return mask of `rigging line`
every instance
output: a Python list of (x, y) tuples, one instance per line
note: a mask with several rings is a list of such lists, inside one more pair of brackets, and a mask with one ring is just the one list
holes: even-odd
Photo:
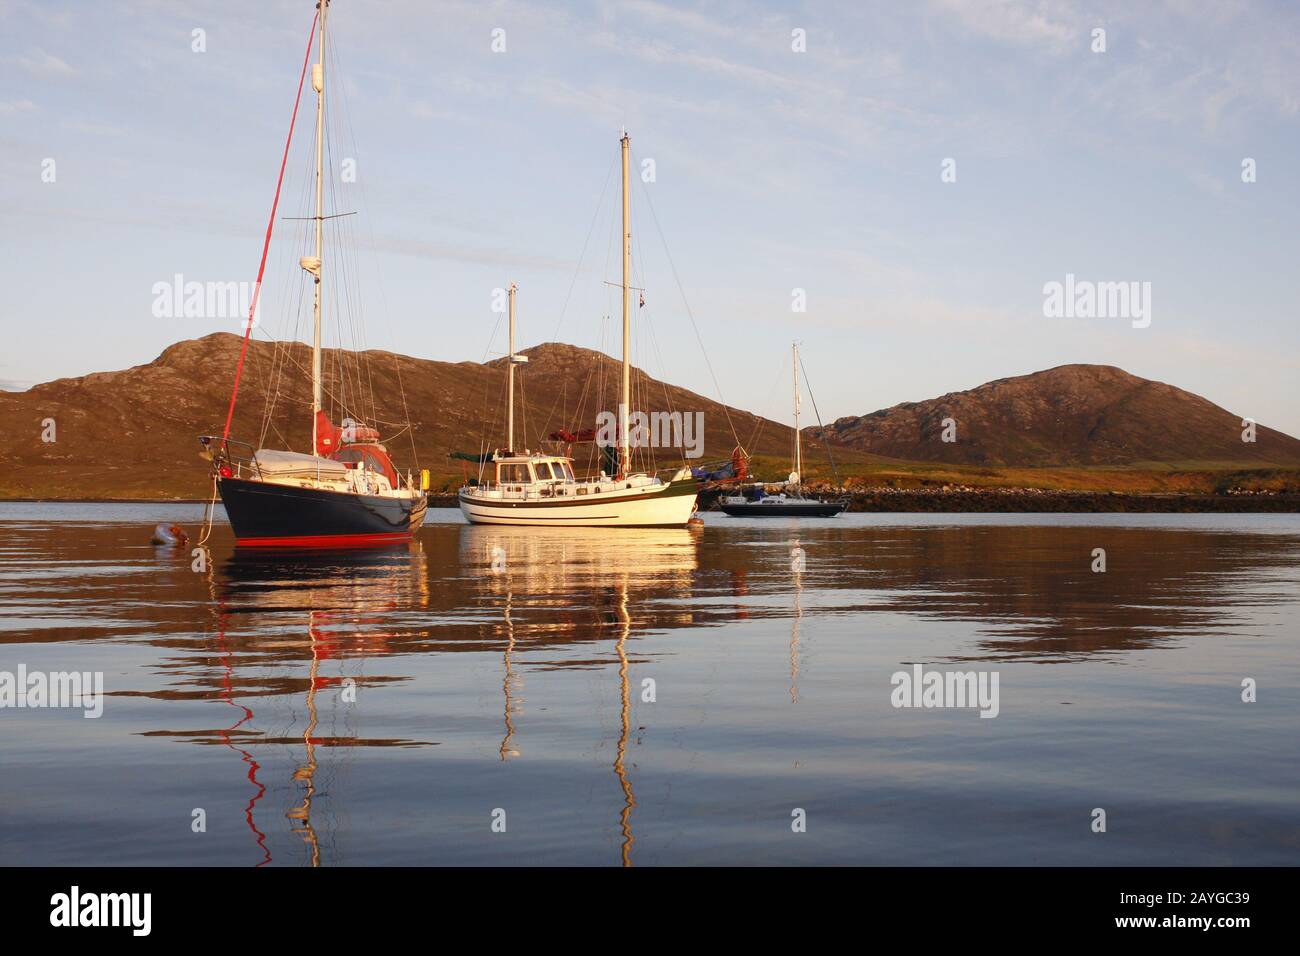
[[(272, 425), (276, 406), (279, 400), (287, 362), (288, 343), (278, 340), (270, 340), (273, 347), (271, 368), (268, 375), (268, 393), (264, 408), (263, 422), (258, 444), (264, 447), (266, 433)], [(306, 273), (300, 273), (300, 280), (297, 287), (293, 312), (295, 316), (293, 337), (296, 341), (302, 307), (305, 297)]]
[[(333, 251), (334, 267), (330, 269), (331, 286), (332, 324), (338, 348), (331, 355), (331, 365), (344, 406), (348, 403), (348, 396), (352, 383), (349, 378), (347, 345), (356, 345), (355, 336), (344, 337), (345, 323), (353, 316), (347, 284), (347, 260), (341, 241), (341, 223), (332, 219), (329, 223), (329, 237), (328, 248)], [(327, 158), (326, 168), (330, 171), (328, 178), (330, 203), (332, 208), (338, 208), (337, 187), (333, 146), (335, 123), (335, 111), (333, 97), (327, 101), (324, 122), (324, 147)], [(332, 48), (337, 44), (330, 44), (330, 75), (334, 75), (335, 65)]]
[(223, 432), (223, 445), (228, 438), (233, 417), (238, 389), (251, 332), (271, 238), (288, 156), (312, 44), (319, 15), (319, 11), (313, 18), (312, 24), (286, 140), (272, 208), (266, 232), (257, 281), (254, 287), (248, 320), (246, 325), (226, 420)]
[[(591, 361), (583, 391), (576, 414), (579, 426), (584, 419), (589, 390), (594, 380), (595, 388), (591, 393), (593, 402), (598, 408), (605, 403), (607, 396), (605, 392), (605, 370), (607, 358), (603, 353), (607, 335), (607, 316), (602, 316), (597, 332), (596, 340), (597, 348), (591, 357)], [(592, 468), (596, 460), (598, 445), (594, 440), (587, 449), (585, 465), (589, 476), (592, 472)]]
[(199, 548), (204, 548), (212, 530), (215, 505), (218, 495), (217, 475), (214, 468), (212, 476), (212, 494), (210, 500), (205, 508), (204, 527), (197, 544)]
[[(381, 437), (383, 442), (390, 442), (404, 434), (413, 430), (411, 425), (408, 423), (403, 425), (397, 431)], [(400, 425), (403, 423), (385, 423), (388, 424)]]
[[(647, 329), (651, 343), (661, 368), (663, 364), (662, 354), (653, 324), (648, 321), (644, 323)], [(663, 391), (665, 404), (671, 417), (675, 410), (666, 380), (660, 380)], [(685, 446), (684, 440), (681, 452), (682, 463), (686, 465)], [(691, 412), (683, 412), (683, 433), (678, 436), (684, 438), (684, 416)]]
[[(647, 415), (646, 422), (648, 430), (649, 422), (648, 375), (644, 367), (649, 361), (642, 361), (639, 366), (634, 364), (632, 368), (631, 381), (631, 405), (629, 415), (637, 408)], [(645, 347), (646, 335), (646, 324), (637, 308), (636, 321), (632, 327), (633, 341), (632, 355), (649, 357), (648, 351)], [(653, 474), (657, 465), (653, 446), (648, 443), (643, 450), (632, 449), (634, 457), (639, 455), (643, 466), (649, 461), (649, 472)], [(636, 281), (644, 281), (643, 274), (638, 273), (637, 266), (638, 244), (633, 251), (631, 280)], [(646, 438), (650, 437), (644, 434), (637, 437)], [(638, 280), (637, 275), (643, 276)]]
[[(489, 422), (487, 412), (487, 393), (491, 378), (490, 374), (485, 380), (485, 392), (483, 418), (484, 424), (484, 430), (480, 445), (480, 456), (479, 467), (480, 483), (488, 462), (483, 460), (489, 444), (487, 436), (491, 433), (502, 434), (505, 430), (504, 416), (500, 421), (497, 417), (497, 412), (493, 412)], [(498, 397), (496, 407), (500, 410), (505, 410), (507, 405), (508, 371), (508, 364), (506, 370), (501, 376)], [(499, 328), (501, 317), (498, 313), (497, 328)], [(487, 368), (488, 373), (496, 370)], [(513, 448), (505, 450), (513, 453)], [(501, 449), (498, 444), (495, 449)]]
[[(763, 403), (759, 408), (770, 409), (772, 405), (772, 396), (784, 372), (784, 358), (777, 374), (773, 379)], [(755, 424), (748, 447), (756, 448), (756, 442), (760, 432), (765, 426), (765, 418), (760, 415), (755, 415)]]
[[(396, 341), (393, 333), (385, 290), (379, 274), (378, 255), (373, 260), (377, 276), (383, 319), (391, 341)], [(351, 119), (351, 112), (346, 83), (341, 85), (341, 98), (344, 106), (343, 119), (347, 128), (347, 134), (353, 146), (353, 152), (357, 154), (355, 129)], [(409, 425), (410, 419), (410, 412), (401, 372), (402, 361), (394, 354), (394, 364), (400, 398), (402, 403), (403, 414)], [(359, 192), (362, 206), (368, 210), (369, 204), (363, 178), (358, 177), (355, 181)], [(412, 455), (415, 468), (420, 469), (413, 428), (409, 432)], [(373, 223), (368, 220), (367, 225), (372, 248), (375, 246)], [(368, 374), (372, 407), (374, 404), (373, 381)], [(331, 47), (332, 55), (338, 60), (338, 44)]]
[[(331, 388), (323, 382), (322, 389), (324, 396), (331, 401), (337, 403), (343, 415), (364, 418), (348, 404), (340, 393)], [(294, 359), (286, 347), (286, 358), (301, 372), (305, 373), (309, 371), (308, 367)], [(398, 425), (406, 423), (375, 419), (376, 424), (391, 424)], [(341, 351), (336, 349), (328, 349), (329, 353)], [(304, 343), (295, 342), (288, 344), (300, 345)], [(337, 356), (335, 360), (337, 365)]]
[(538, 442), (538, 448), (544, 448), (550, 429), (550, 424), (556, 417), (557, 409), (561, 412), (562, 418), (560, 427), (567, 429), (571, 423), (567, 403), (567, 377), (562, 379), (562, 389), (545, 419), (539, 423)]
[[(356, 326), (357, 312), (355, 308), (353, 287), (349, 281), (350, 267), (343, 242), (342, 223), (331, 223), (331, 248), (336, 250), (337, 267), (331, 271), (334, 311), (334, 325), (340, 346), (334, 350), (333, 364), (339, 384), (340, 404), (340, 417), (355, 417), (363, 422), (368, 417), (362, 402), (360, 382), (360, 367), (364, 360), (358, 351), (362, 342)], [(334, 154), (330, 134), (335, 125), (332, 110), (327, 117), (326, 145), (330, 169), (334, 169)], [(336, 208), (338, 204), (337, 183), (331, 173), (330, 180), (330, 199)], [(345, 340), (345, 328), (348, 336)]]
[(558, 341), (558, 336), (573, 292), (584, 261), (587, 249), (610, 183), (616, 161), (611, 160), (606, 179), (598, 198), (591, 222), (573, 275), (560, 312), (552, 337), (552, 341)]
[[(364, 404), (361, 383), (362, 369), (368, 360), (359, 352), (364, 341), (358, 327), (359, 304), (354, 284), (350, 279), (355, 267), (355, 250), (344, 241), (345, 231), (350, 224), (334, 220), (330, 223), (331, 239), (330, 247), (335, 250), (337, 267), (331, 271), (332, 300), (334, 307), (334, 327), (341, 347), (334, 352), (332, 364), (338, 381), (341, 407), (340, 414), (365, 420), (370, 417)], [(332, 104), (326, 114), (325, 147), (329, 157), (329, 169), (334, 170), (333, 142), (338, 125)], [(334, 208), (339, 207), (338, 184), (332, 171), (329, 180), (331, 202)], [(329, 49), (331, 70), (337, 70), (334, 44)]]
[(488, 436), (491, 425), (488, 420), (488, 400), (490, 392), (491, 371), (486, 364), (488, 356), (492, 353), (496, 338), (499, 333), (502, 319), (502, 313), (498, 313), (482, 359), (478, 363), (488, 374), (484, 376), (484, 396), (479, 420), (482, 424), (482, 430), (480, 435), (478, 480), (481, 484), (486, 464), (483, 459), (488, 442)]
[[(354, 223), (350, 221), (334, 223), (339, 248), (347, 254), (343, 258), (343, 280), (349, 312), (348, 326), (358, 353), (352, 357), (356, 406), (362, 413), (363, 420), (372, 419), (378, 421), (379, 409), (374, 397), (373, 365), (365, 340), (361, 291), (361, 263)], [(351, 127), (347, 107), (346, 92), (341, 92), (338, 98), (343, 110), (336, 103), (336, 112), (343, 119), (334, 121), (333, 128), (337, 129), (340, 138), (346, 138), (353, 154), (357, 152), (354, 132)], [(344, 75), (338, 64), (337, 42), (330, 50), (337, 76)], [(337, 198), (342, 187), (332, 182), (332, 195)]]
[[(648, 411), (650, 400), (648, 396), (650, 391), (650, 378), (647, 372), (641, 367), (639, 379), (639, 393), (641, 397), (639, 406), (644, 412)], [(643, 456), (643, 460), (649, 459), (651, 475), (657, 471), (657, 456), (654, 443), (648, 440), (651, 436), (642, 436), (647, 438), (646, 451)], [(647, 337), (647, 333), (643, 323), (638, 330), (638, 346), (644, 345)]]
[[(606, 247), (606, 258), (602, 275), (609, 275), (610, 267), (614, 246), (614, 238), (621, 211), (615, 203), (611, 203), (609, 235)], [(605, 317), (611, 314), (613, 292), (611, 285), (605, 284), (603, 289), (605, 302), (603, 321)], [(602, 326), (602, 338), (606, 332)], [(620, 230), (620, 245), (622, 241)]]
[[(561, 385), (561, 390), (546, 417), (539, 423), (538, 442), (538, 448), (542, 447), (548, 433), (549, 424), (555, 419), (557, 410), (561, 408), (566, 399), (567, 391), (567, 378), (562, 378)], [(567, 428), (567, 424), (562, 424), (561, 427)], [(525, 436), (527, 434), (525, 425)]]
[[(598, 197), (585, 238), (582, 242), (582, 251), (578, 255), (577, 266), (573, 271), (573, 275), (569, 283), (568, 291), (564, 295), (564, 303), (560, 310), (560, 315), (555, 324), (555, 332), (551, 334), (551, 341), (558, 342), (559, 338), (560, 327), (564, 322), (564, 317), (568, 310), (569, 302), (573, 294), (573, 289), (576, 285), (578, 275), (582, 270), (582, 264), (586, 259), (586, 252), (591, 241), (591, 236), (595, 231), (595, 225), (601, 216), (601, 208), (604, 203), (604, 196), (610, 188), (610, 182), (614, 175), (616, 160), (610, 159), (610, 167), (604, 175), (604, 182), (601, 188), (601, 193)], [(547, 423), (555, 418), (555, 410), (561, 406), (557, 403), (551, 409), (550, 413), (541, 424), (541, 429), (538, 433), (540, 443), (547, 435)], [(610, 243), (614, 237), (614, 220), (611, 216), (610, 223)], [(606, 246), (606, 272), (610, 263), (610, 247)], [(561, 426), (567, 429), (569, 423), (565, 423)], [(564, 411), (569, 411), (565, 406)], [(584, 387), (584, 396), (586, 391)]]
[[(264, 447), (266, 434), (271, 428), (284, 377), (283, 344), (279, 340), (269, 339), (275, 347), (267, 380), (268, 390), (263, 411), (263, 420), (258, 445)], [(289, 339), (298, 340), (301, 328), (307, 273), (297, 269), (299, 281), (292, 295), (281, 297), (279, 327), (290, 332)], [(299, 225), (296, 236), (280, 244), (281, 273), (288, 275), (291, 260), (295, 266), (297, 258), (310, 252), (310, 230), (306, 225)], [(308, 207), (311, 184), (311, 175), (299, 177), (296, 172), (292, 176), (298, 185), (298, 205), (303, 208)], [(283, 441), (283, 437), (276, 428), (276, 435)], [(314, 145), (315, 133), (313, 126), (312, 135)], [(290, 315), (293, 319), (290, 329)]]
[(830, 442), (825, 432), (825, 427), (822, 422), (807, 374), (803, 364), (802, 354), (799, 358), (800, 369), (804, 374), (804, 384), (808, 391), (818, 422), (819, 427), (822, 433), (822, 437), (836, 482), (840, 483), (839, 475), (834, 462)]
[[(663, 390), (665, 404), (670, 416), (676, 411), (673, 404), (666, 379), (665, 366), (652, 315), (653, 305), (638, 306), (638, 311), (646, 313), (639, 324), (643, 335), (649, 339), (660, 371), (660, 384)], [(635, 250), (635, 257), (643, 288), (650, 288), (650, 283), (644, 257), (638, 244)], [(683, 432), (677, 436), (683, 438), (680, 457), (683, 465), (687, 464), (684, 437), (684, 418), (683, 421)], [(643, 366), (641, 372), (647, 383), (649, 378)], [(649, 391), (648, 384), (643, 389), (643, 395)]]
[(686, 296), (677, 270), (648, 191), (644, 182), (641, 189), (646, 198), (646, 203), (664, 247), (666, 257), (695, 335), (716, 390), (734, 440), (739, 446), (739, 440), (715, 372), (704, 346), (695, 317)]
[[(581, 426), (583, 411), (585, 407), (587, 395), (594, 375), (595, 367), (594, 361), (598, 361), (598, 356), (593, 358), (593, 364), (588, 368), (582, 389), (578, 396), (574, 411), (570, 415), (567, 403), (567, 378), (563, 383), (563, 393), (566, 397), (563, 411), (566, 421), (561, 427), (567, 430), (571, 425), (577, 425), (577, 432), (582, 430)], [(571, 443), (568, 451), (572, 451)]]
[(266, 431), (268, 411), (272, 406), (272, 393), (275, 383), (278, 360), (278, 352), (273, 344), (270, 351), (269, 362), (265, 367), (260, 363), (256, 365), (260, 379), (259, 383), (263, 397), (263, 402), (260, 417), (257, 443), (257, 447), (263, 447), (263, 441)]
[(317, 217), (316, 216), (304, 217), (280, 217), (282, 221), (314, 221), (318, 219), (323, 220), (331, 220), (349, 216), (353, 216), (358, 214), (355, 210), (350, 212), (340, 213)]
[[(288, 448), (286, 438), (274, 424), (274, 414), (281, 395), (281, 387), (285, 377), (285, 344), (279, 354), (281, 358), (278, 368), (272, 368), (274, 392), (268, 394), (265, 405), (263, 427), (259, 445), (263, 444), (267, 430), (273, 430), (280, 441)], [(307, 282), (307, 273), (299, 271), (299, 281), (292, 309), (287, 298), (282, 304), (282, 325), (288, 326), (288, 315), (293, 314), (292, 337), (295, 342), (301, 338)], [(305, 224), (299, 226), (295, 243), (282, 244), (281, 262), (285, 265), (303, 255), (313, 255), (312, 229)], [(314, 177), (314, 159), (309, 163), (311, 170), (297, 178), (300, 208), (307, 208), (311, 205)], [(313, 123), (309, 154), (315, 156), (316, 131)]]
[(520, 394), (520, 402), (522, 433), (525, 437), (525, 448), (527, 448), (527, 402), (525, 388), (525, 383), (526, 375), (519, 373), (518, 378)]
[[(497, 406), (499, 411), (504, 412), (506, 408), (508, 393), (508, 372), (501, 375), (500, 382), (500, 388)], [(493, 414), (492, 425), (493, 431), (498, 435), (504, 434), (507, 417), (504, 413), (499, 421), (495, 413)], [(513, 453), (514, 449), (504, 449)]]
[[(549, 428), (549, 424), (555, 419), (557, 409), (561, 409), (567, 419), (567, 405), (561, 405), (565, 400), (567, 385), (567, 380), (562, 380), (563, 388), (545, 419), (539, 423), (538, 442), (538, 447), (543, 448)], [(560, 428), (568, 428), (568, 423), (562, 421)], [(557, 341), (558, 331), (557, 323), (556, 336), (552, 339)], [(583, 258), (585, 256), (586, 246), (584, 242)], [(526, 440), (527, 429), (525, 425), (524, 435)], [(568, 304), (566, 295), (565, 308)], [(563, 308), (561, 314), (561, 322), (563, 317)], [(588, 235), (588, 241), (591, 233), (590, 229)], [(573, 286), (571, 282), (570, 295)], [(593, 217), (593, 229), (595, 221)], [(579, 267), (582, 261), (580, 257)], [(599, 213), (599, 206), (596, 212)], [(574, 278), (576, 282), (576, 272)]]
[[(612, 288), (606, 284), (603, 288), (604, 307), (596, 339), (597, 343), (597, 353), (593, 358), (593, 369), (597, 383), (593, 400), (599, 405), (608, 405), (611, 386), (606, 384), (607, 363), (601, 358), (610, 358), (608, 351), (611, 334), (609, 326), (612, 313)], [(608, 275), (613, 251), (615, 230), (621, 214), (617, 204), (611, 202), (609, 232), (606, 247), (606, 258), (602, 275)], [(587, 467), (589, 471), (598, 458), (596, 450), (598, 446), (593, 442), (588, 450)], [(599, 457), (599, 464), (603, 468), (604, 459)], [(612, 403), (617, 410), (618, 401)], [(586, 390), (584, 387), (584, 408)], [(589, 372), (589, 382), (592, 376)], [(611, 162), (611, 176), (613, 167)]]
[[(253, 383), (253, 373), (256, 372), (257, 382), (264, 387), (262, 392), (264, 396), (261, 426), (258, 433), (258, 447), (262, 446), (266, 430), (266, 418), (268, 411), (273, 405), (270, 395), (270, 386), (274, 383), (275, 370), (275, 356), (273, 351), (271, 367), (266, 370), (256, 354), (251, 354), (246, 357), (246, 370), (250, 377), (250, 387)], [(270, 274), (275, 275), (288, 274), (282, 267), (287, 251), (292, 251), (292, 239), (287, 243), (282, 241), (276, 246), (277, 268), (270, 270)], [(282, 195), (291, 192), (297, 181), (295, 171), (288, 169), (286, 162), (285, 173), (288, 189), (282, 189)], [(277, 304), (282, 313), (285, 307), (285, 299), (281, 295)], [(259, 295), (259, 311), (265, 299)]]
[(278, 403), (281, 377), (283, 370), (283, 361), (281, 343), (275, 342), (272, 347), (271, 366), (268, 372), (267, 389), (258, 441), (258, 447), (265, 447), (265, 437), (270, 428), (275, 408)]
[[(615, 410), (622, 395), (614, 397), (614, 401), (610, 403), (611, 393), (619, 389), (619, 384), (613, 373), (618, 364), (617, 360), (611, 358), (605, 353), (613, 348), (612, 344), (614, 323), (612, 310), (608, 308), (602, 317), (600, 333), (601, 355), (596, 357), (599, 364), (599, 371), (597, 403), (607, 409), (612, 405)], [(595, 447), (593, 443), (592, 456), (598, 468), (603, 469), (605, 462), (602, 452), (595, 454)]]

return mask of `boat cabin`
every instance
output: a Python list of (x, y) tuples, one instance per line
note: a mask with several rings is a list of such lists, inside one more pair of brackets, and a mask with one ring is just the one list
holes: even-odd
[(384, 446), (376, 443), (366, 443), (364, 444), (346, 444), (331, 456), (332, 460), (342, 463), (347, 467), (368, 469), (382, 475), (388, 480), (390, 487), (399, 487), (399, 479), (395, 468)]
[(526, 453), (522, 455), (507, 453), (493, 459), (495, 467), (495, 485), (506, 492), (519, 491), (540, 485), (547, 486), (562, 482), (571, 484), (576, 481), (572, 466), (572, 459), (560, 456)]
[[(580, 478), (575, 477), (572, 457), (530, 452), (497, 451), (487, 463), (486, 475), (479, 484), (462, 488), (460, 494), (462, 501), (495, 501), (503, 499), (516, 499), (522, 501), (539, 498), (580, 498), (600, 496), (653, 493), (668, 486), (656, 476), (640, 473), (616, 478), (607, 474)], [(682, 468), (673, 480), (690, 478), (689, 468)]]

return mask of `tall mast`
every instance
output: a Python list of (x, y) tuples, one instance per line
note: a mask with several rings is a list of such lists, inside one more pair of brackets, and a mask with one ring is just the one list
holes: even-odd
[(312, 366), (312, 399), (313, 403), (312, 426), (312, 453), (317, 454), (318, 427), (317, 414), (322, 410), (322, 371), (321, 348), (322, 305), (323, 176), (324, 160), (324, 113), (325, 93), (324, 74), (327, 12), (329, 0), (319, 0), (320, 28), (318, 63), (313, 66), (313, 87), (317, 94), (316, 129), (317, 156), (316, 161), (315, 232), (314, 271), (314, 300)]
[(515, 313), (516, 286), (513, 282), (508, 285), (509, 311), (508, 356), (508, 402), (507, 449), (513, 452), (515, 447), (514, 442), (514, 390), (516, 357), (515, 349), (516, 311)]
[(631, 242), (629, 174), (630, 138), (625, 129), (621, 140), (622, 184), (623, 268), (622, 273), (622, 334), (623, 338), (622, 353), (622, 394), (619, 413), (620, 457), (620, 474), (626, 476), (631, 470), (630, 440), (628, 422), (631, 397), (630, 392), (630, 298)]
[(800, 404), (798, 361), (798, 346), (796, 341), (792, 346), (793, 385), (794, 389), (794, 443), (795, 451), (794, 468), (797, 484), (801, 486), (802, 480), (801, 451), (801, 438), (799, 426)]

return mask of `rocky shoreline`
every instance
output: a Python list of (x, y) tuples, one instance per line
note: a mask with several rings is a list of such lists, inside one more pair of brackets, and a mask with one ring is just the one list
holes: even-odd
[[(906, 513), (910, 512), (955, 513), (1300, 513), (1300, 493), (1249, 492), (1221, 494), (1141, 493), (1060, 491), (1036, 489), (940, 489), (936, 488), (908, 489), (877, 488), (843, 493), (850, 499), (849, 512)], [(0, 501), (57, 503), (68, 502), (99, 503), (183, 503), (206, 504), (208, 499), (114, 497), (110, 498), (7, 498)], [(455, 494), (431, 494), (428, 499), (429, 508), (455, 508), (459, 505)], [(718, 511), (717, 495), (706, 494), (699, 508), (703, 511)], [(818, 497), (837, 497), (834, 493), (821, 492)]]
[[(1090, 492), (1031, 489), (903, 489), (880, 488), (848, 492), (849, 512), (1017, 513), (1300, 513), (1300, 494), (1274, 493), (1209, 494)], [(716, 508), (716, 502), (710, 502), (709, 510)]]

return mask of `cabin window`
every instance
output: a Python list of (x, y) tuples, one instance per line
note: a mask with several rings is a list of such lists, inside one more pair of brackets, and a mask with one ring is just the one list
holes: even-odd
[(502, 483), (526, 483), (530, 481), (527, 464), (517, 463), (499, 465), (499, 481)]
[(396, 487), (399, 483), (396, 470), (385, 454), (376, 446), (355, 445), (342, 448), (330, 457), (334, 460), (344, 463), (347, 467), (355, 469), (362, 467), (384, 475), (392, 486)]
[(563, 477), (569, 481), (575, 481), (574, 473), (569, 462), (566, 461), (560, 464), (563, 469)]
[(553, 477), (550, 464), (546, 462), (537, 462), (535, 465), (537, 472), (537, 476), (539, 480), (551, 480)]

